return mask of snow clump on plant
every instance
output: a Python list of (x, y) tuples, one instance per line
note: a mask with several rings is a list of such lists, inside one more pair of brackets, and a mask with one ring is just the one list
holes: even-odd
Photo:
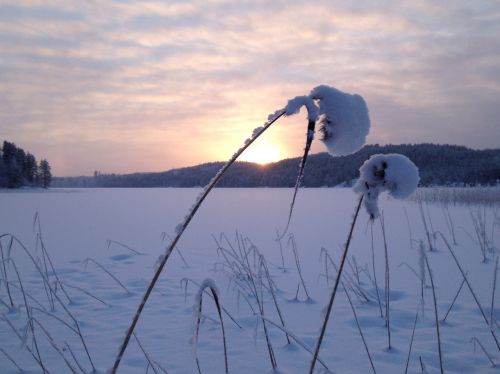
[(308, 120), (311, 121), (316, 122), (318, 115), (318, 108), (312, 98), (308, 96), (297, 96), (294, 98), (289, 100), (284, 108), (276, 110), (276, 111), (268, 116), (268, 121), (272, 121), (276, 119), (280, 115), (291, 116), (297, 114), (304, 105), (308, 112)]
[(298, 113), (301, 107), (305, 106), (308, 112), (308, 120), (312, 121), (316, 121), (318, 116), (318, 108), (315, 104), (311, 97), (307, 96), (297, 96), (296, 98), (290, 99), (284, 109), (286, 116), (290, 116)]
[(367, 105), (363, 98), (357, 94), (349, 94), (332, 87), (325, 85), (321, 85), (316, 87), (310, 92), (309, 96), (298, 96), (289, 100), (286, 106), (267, 117), (269, 121), (274, 119), (283, 112), (287, 117), (298, 113), (303, 105), (308, 111), (308, 120), (319, 124), (322, 135), (322, 140), (326, 146), (328, 151), (332, 156), (343, 155), (347, 155), (355, 152), (361, 148), (364, 144), (370, 127), (370, 122)]
[(319, 103), (318, 120), (323, 137), (322, 140), (332, 156), (341, 155), (347, 155), (355, 152), (361, 148), (365, 143), (366, 137), (369, 131), (370, 123), (367, 106), (363, 98), (357, 94), (351, 94), (345, 93), (335, 88), (324, 85), (321, 85), (311, 90), (310, 97)]
[(416, 189), (419, 181), (419, 174), (418, 169), (414, 163), (404, 155), (398, 154), (377, 154), (372, 156), (359, 168), (360, 176), (356, 184), (354, 185), (353, 190), (364, 195), (364, 205), (372, 220), (379, 216), (378, 199), (380, 192), (384, 191), (388, 191), (389, 195), (401, 199), (405, 198), (412, 194)]

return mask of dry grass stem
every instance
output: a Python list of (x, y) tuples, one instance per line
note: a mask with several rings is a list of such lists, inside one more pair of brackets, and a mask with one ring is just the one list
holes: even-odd
[(498, 350), (500, 351), (500, 345), (497, 338), (494, 330), (493, 330), (491, 325), (487, 318), (483, 308), (482, 307), (477, 296), (472, 287), (459, 261), (451, 247), (446, 239), (442, 233), (438, 232), (445, 244), (453, 258), (463, 277), (474, 299), (489, 330), (496, 344)]
[(329, 318), (332, 310), (333, 304), (340, 281), (342, 276), (342, 272), (347, 256), (348, 251), (355, 225), (363, 199), (363, 195), (362, 194), (358, 201), (353, 218), (350, 228), (348, 237), (342, 257), (340, 265), (332, 293), (330, 297), (321, 329), (319, 338), (318, 338), (316, 346), (310, 368), (309, 374), (313, 374), (317, 359), (320, 349), (326, 330)]
[(442, 348), (440, 332), (439, 323), (437, 304), (437, 300), (436, 295), (434, 282), (431, 268), (430, 267), (427, 256), (425, 256), (425, 260), (428, 273), (431, 284), (432, 291), (433, 295), (434, 308), (435, 322), (437, 336), (438, 350), (439, 356), (440, 370), (441, 374), (445, 373), (444, 372), (443, 361)]
[(412, 331), (408, 353), (405, 368), (405, 374), (407, 374), (410, 360), (411, 356), (411, 354), (414, 338), (416, 326), (418, 318), (418, 309), (415, 316), (415, 318)]
[(365, 349), (371, 365), (374, 374), (376, 374), (376, 370), (371, 356), (369, 350), (366, 340), (362, 331), (362, 329), (359, 321), (357, 315), (356, 311), (349, 294), (349, 293), (342, 282), (342, 286), (346, 295), (352, 311), (354, 316), (359, 333), (362, 339), (363, 343)]

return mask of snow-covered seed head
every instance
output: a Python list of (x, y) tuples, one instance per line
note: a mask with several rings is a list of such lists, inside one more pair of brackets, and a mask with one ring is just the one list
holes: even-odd
[(321, 125), (320, 130), (323, 136), (322, 140), (332, 156), (341, 155), (347, 155), (355, 152), (363, 146), (370, 127), (370, 122), (367, 105), (361, 95), (345, 93), (335, 88), (324, 85), (321, 85), (313, 89), (310, 94), (310, 98), (318, 102), (319, 107), (318, 116), (318, 123)]
[(372, 156), (359, 168), (360, 176), (353, 188), (355, 192), (360, 193), (364, 195), (364, 205), (372, 219), (379, 217), (378, 202), (378, 195), (383, 191), (387, 191), (392, 196), (396, 198), (402, 199), (407, 197), (413, 193), (417, 187), (419, 180), (419, 174), (418, 169), (412, 161), (404, 155), (398, 154), (377, 154)]
[(290, 99), (285, 107), (276, 111), (268, 116), (268, 121), (272, 121), (278, 116), (284, 113), (285, 116), (291, 116), (297, 114), (304, 105), (307, 109), (308, 115), (308, 120), (316, 122), (318, 115), (318, 108), (312, 98), (308, 96), (297, 96), (296, 98)]
[(318, 116), (318, 108), (315, 104), (312, 98), (308, 96), (298, 96), (289, 100), (287, 104), (283, 110), (284, 110), (286, 116), (290, 116), (298, 113), (303, 105), (306, 107), (308, 114), (308, 120), (312, 121), (316, 121)]

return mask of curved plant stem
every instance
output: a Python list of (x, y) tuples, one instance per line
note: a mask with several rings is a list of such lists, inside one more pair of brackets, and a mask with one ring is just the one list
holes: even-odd
[(388, 250), (386, 236), (384, 216), (383, 217), (383, 213), (380, 217), (380, 221), (383, 239), (384, 246), (385, 262), (385, 315), (387, 331), (388, 341), (388, 350), (392, 349), (391, 342), (390, 317), (390, 274), (388, 254)]
[(112, 244), (115, 244), (124, 248), (127, 249), (133, 253), (137, 255), (141, 255), (145, 254), (123, 243), (111, 239), (107, 239), (107, 248), (109, 249)]
[[(17, 337), (22, 343), (24, 341), (24, 337), (23, 337), (12, 323), (7, 317), (6, 315), (2, 313), (2, 318), (9, 326)], [(39, 359), (32, 349), (30, 349), (28, 345), (25, 345), (26, 350), (31, 354), (33, 358), (46, 374), (47, 373), (47, 369), (43, 366), (43, 362)]]
[(490, 315), (490, 324), (493, 325), (494, 319), (494, 311), (496, 287), (497, 280), (498, 264), (499, 259), (497, 255), (497, 257), (495, 262), (494, 273), (493, 281), (492, 294), (491, 302)]
[(146, 291), (129, 327), (125, 337), (121, 345), (110, 374), (115, 374), (137, 323), (147, 301), (165, 265), (169, 258), (172, 251), (197, 211), (209, 193), (215, 186), (227, 170), (245, 150), (277, 120), (284, 115), (284, 111), (272, 120), (266, 123), (255, 135), (250, 138), (246, 144), (237, 151), (232, 157), (219, 171), (216, 175), (205, 188), (202, 194), (198, 199), (190, 212), (182, 224), (177, 231), (176, 235), (166, 250), (165, 254), (159, 263), (155, 273)]
[(149, 365), (152, 369), (155, 374), (159, 374), (158, 373), (149, 355), (145, 349), (144, 348), (136, 334), (134, 333), (133, 335), (136, 341), (144, 355)]
[[(289, 336), (290, 337), (300, 346), (305, 350), (312, 355), (313, 353), (312, 349), (310, 348), (293, 333), (292, 332), (281, 325), (264, 316), (260, 316), (260, 319), (261, 318), (270, 324), (279, 329)], [(331, 373), (331, 372), (323, 360), (318, 356), (317, 361), (323, 366), (327, 373)]]
[(21, 373), (24, 371), (16, 362), (4, 349), (0, 348), (0, 352), (4, 354), (3, 355), (9, 359), (9, 360)]
[(436, 328), (438, 347), (439, 358), (440, 368), (440, 373), (442, 374), (444, 373), (443, 362), (440, 333), (437, 306), (437, 302), (434, 282), (432, 273), (428, 260), (427, 256), (424, 257), (429, 276), (431, 283), (432, 291), (433, 295), (434, 309)]
[(464, 280), (468, 287), (477, 305), (486, 324), (487, 325), (499, 351), (500, 351), (500, 344), (493, 329), (493, 327), (488, 320), (484, 311), (480, 303), (478, 298), (471, 285), (455, 254), (448, 242), (444, 236), (441, 232), (437, 232), (441, 237), (453, 258), (462, 275)]
[(479, 345), (483, 352), (490, 362), (491, 363), (491, 367), (495, 369), (496, 365), (493, 360), (491, 356), (486, 350), (482, 343), (478, 340), (478, 338), (474, 336), (470, 341), (474, 343), (474, 347), (476, 343)]
[(311, 364), (309, 374), (313, 373), (319, 352), (326, 330), (327, 325), (332, 309), (335, 296), (341, 279), (342, 273), (343, 268), (345, 263), (354, 228), (359, 212), (363, 199), (363, 195), (361, 195), (358, 202), (350, 229), (347, 241), (345, 247), (344, 251), (338, 271), (334, 287), (328, 304), (320, 334), (317, 343)]
[(194, 338), (195, 356), (197, 366), (199, 374), (201, 374), (201, 370), (196, 348), (198, 343), (199, 331), (201, 319), (203, 294), (206, 287), (210, 290), (213, 297), (219, 318), (221, 327), (223, 342), (224, 353), (225, 373), (229, 374), (227, 348), (226, 338), (224, 325), (222, 315), (222, 311), (217, 289), (213, 286), (209, 284), (203, 283), (200, 288), (197, 298), (200, 298), (197, 300), (196, 313), (196, 325)]
[(299, 172), (297, 177), (292, 200), (290, 207), (289, 214), (286, 226), (280, 238), (281, 239), (285, 236), (288, 230), (290, 224), (294, 206), (297, 194), (303, 178), (305, 166), (314, 136), (315, 124), (316, 122), (313, 120), (309, 120), (308, 124), (308, 128), (306, 136), (306, 144), (304, 149), (304, 153), (299, 167)]
[(376, 294), (379, 308), (380, 312), (380, 317), (383, 318), (382, 306), (380, 298), (379, 290), (378, 285), (376, 273), (375, 262), (374, 240), (373, 233), (373, 222), (374, 221), (370, 222), (371, 240), (372, 263), (372, 268), (374, 276), (374, 283), (376, 290)]
[(343, 282), (341, 282), (343, 288), (348, 300), (355, 319), (357, 327), (359, 332), (364, 346), (372, 368), (374, 374), (376, 374), (376, 370), (366, 341), (358, 318), (357, 315), (356, 311), (348, 292)]
[(298, 253), (296, 243), (293, 234), (290, 234), (289, 243), (291, 243), (292, 248), (296, 265), (298, 274), (301, 281), (302, 286), (306, 295), (307, 301), (310, 301), (311, 299), (308, 293), (303, 276), (301, 270), (300, 260), (298, 256)]
[[(232, 315), (225, 309), (223, 305), (221, 305), (221, 309), (234, 323), (239, 329), (240, 329), (244, 328), (239, 324), (238, 323)], [(192, 283), (196, 286), (200, 288), (201, 286), (201, 284), (189, 278), (184, 278), (181, 280), (181, 284), (184, 283), (187, 287), (187, 282), (191, 282)], [(209, 293), (207, 294), (213, 298), (213, 296)]]
[[(269, 285), (269, 290), (273, 299), (278, 316), (283, 327), (283, 328), (287, 329), (278, 303), (276, 297), (272, 280), (265, 260), (263, 255), (259, 255), (260, 257), (260, 266), (262, 266), (265, 272), (266, 277)], [(290, 339), (287, 333), (285, 332), (288, 345), (289, 343), (290, 345)]]
[(404, 374), (407, 374), (410, 360), (411, 356), (412, 348), (415, 334), (415, 330), (418, 318), (418, 311), (417, 309), (413, 326), (412, 333), (410, 341), (409, 349), (406, 362), (405, 370)]
[(102, 265), (98, 262), (92, 258), (88, 257), (90, 258), (85, 259), (83, 262), (85, 266), (89, 263), (87, 262), (91, 262), (93, 263), (111, 277), (117, 284), (121, 286), (122, 290), (123, 288), (127, 294), (130, 295), (131, 293), (122, 282)]
[[(442, 322), (446, 322), (446, 319), (448, 315), (452, 309), (465, 283), (465, 279), (463, 279), (460, 286), (455, 295), (452, 302), (445, 315), (442, 321)], [(467, 276), (468, 273), (466, 271), (465, 275)]]
[[(6, 267), (6, 263), (4, 255), (3, 248), (1, 242), (0, 243), (0, 254), (2, 263), (3, 277), (4, 275), (5, 284), (8, 296), (10, 303), (10, 307), (14, 309), (14, 303), (11, 294), (9, 284), (7, 271)], [(12, 244), (12, 240), (11, 238), (11, 242)]]

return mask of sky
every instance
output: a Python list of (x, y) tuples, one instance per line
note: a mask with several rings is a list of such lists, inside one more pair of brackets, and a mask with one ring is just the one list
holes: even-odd
[[(363, 96), (369, 108), (372, 126), (366, 143), (393, 144), (426, 142), (463, 145), (477, 149), (500, 147), (500, 0), (478, 1), (420, 1), (246, 0), (144, 1), (50, 0), (44, 1), (0, 0), (0, 140), (8, 140), (41, 158), (48, 158), (55, 176), (90, 175), (96, 170), (105, 173), (124, 173), (140, 171), (159, 171), (206, 162), (227, 160), (255, 128), (264, 124), (269, 114), (283, 107), (290, 98), (307, 94), (317, 85), (324, 84)], [(245, 155), (244, 159), (264, 162), (301, 155), (305, 143), (306, 114), (303, 110), (299, 115), (280, 119)], [(315, 140), (312, 153), (326, 151), (321, 141)]]

